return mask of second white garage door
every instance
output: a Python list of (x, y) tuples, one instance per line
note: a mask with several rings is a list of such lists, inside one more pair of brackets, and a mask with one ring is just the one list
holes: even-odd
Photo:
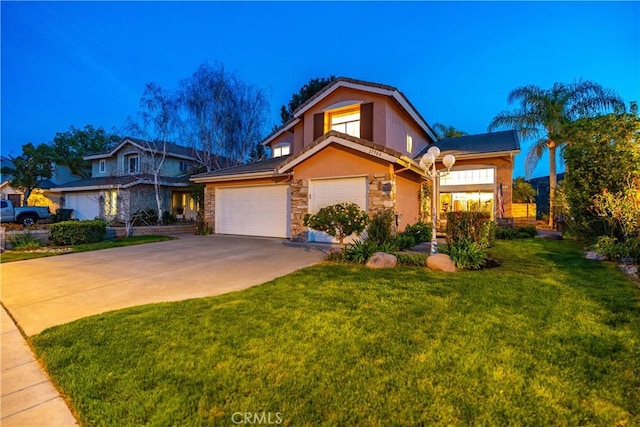
[(215, 195), (215, 226), (217, 234), (229, 234), (255, 236), (289, 238), (289, 185), (269, 185), (262, 186), (217, 188)]
[(66, 209), (73, 209), (73, 218), (80, 220), (92, 220), (100, 216), (99, 194), (91, 192), (82, 192), (80, 193), (69, 193), (65, 194), (65, 200), (64, 204)]
[[(367, 212), (368, 198), (368, 182), (367, 177), (351, 177), (347, 178), (321, 179), (311, 180), (309, 185), (310, 197), (310, 212), (315, 213), (322, 207), (344, 202), (350, 202), (358, 204), (363, 211)], [(311, 242), (324, 242), (335, 243), (338, 241), (325, 233), (313, 230), (309, 230), (307, 239)], [(353, 237), (347, 240), (347, 242), (352, 241)]]

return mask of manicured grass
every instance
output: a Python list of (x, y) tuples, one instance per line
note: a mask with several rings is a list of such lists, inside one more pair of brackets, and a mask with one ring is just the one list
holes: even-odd
[(450, 275), (407, 267), (390, 270), (370, 270), (360, 266), (327, 263), (311, 267), (257, 287), (224, 296), (133, 308), (93, 317), (47, 330), (30, 340), (52, 376), (68, 396), (83, 425), (231, 425), (236, 412), (280, 415), (284, 425), (633, 425), (640, 423), (640, 289), (612, 265), (586, 260), (573, 242), (530, 239), (498, 242), (491, 256), (502, 261), (501, 268)]
[(127, 246), (171, 240), (175, 239), (175, 237), (165, 236), (136, 236), (134, 237), (118, 238), (111, 240), (107, 240), (96, 243), (71, 246), (55, 246), (43, 248), (50, 250), (46, 252), (12, 251), (6, 251), (0, 255), (0, 262), (3, 263), (54, 256), (70, 253), (74, 253), (98, 250), (119, 247)]

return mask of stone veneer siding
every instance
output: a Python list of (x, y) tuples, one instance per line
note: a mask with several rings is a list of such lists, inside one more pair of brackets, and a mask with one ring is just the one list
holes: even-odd
[[(305, 179), (299, 179), (291, 181), (291, 216), (290, 229), (291, 240), (301, 242), (307, 242), (307, 229), (304, 225), (304, 215), (308, 213), (309, 199), (309, 180)], [(384, 210), (395, 208), (396, 194), (396, 189), (395, 178), (387, 174), (372, 174), (368, 178), (368, 214), (371, 216)]]
[(204, 218), (205, 222), (211, 229), (214, 234), (216, 232), (215, 227), (215, 187), (205, 186), (204, 209)]

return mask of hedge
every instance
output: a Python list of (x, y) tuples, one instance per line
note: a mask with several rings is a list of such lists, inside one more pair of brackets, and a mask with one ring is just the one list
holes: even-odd
[(100, 220), (87, 220), (85, 221), (66, 221), (53, 224), (50, 228), (50, 239), (56, 245), (73, 245), (89, 243), (96, 243), (103, 240), (106, 232), (106, 223)]

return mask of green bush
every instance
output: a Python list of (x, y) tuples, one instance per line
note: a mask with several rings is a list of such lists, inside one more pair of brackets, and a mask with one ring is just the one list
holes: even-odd
[(532, 226), (528, 226), (526, 227), (521, 227), (516, 229), (510, 228), (496, 227), (495, 234), (495, 239), (505, 240), (522, 239), (527, 238), (531, 238), (536, 236), (537, 232), (536, 228)]
[(451, 244), (461, 240), (465, 240), (469, 239), (477, 244), (481, 250), (493, 245), (495, 238), (495, 225), (487, 212), (447, 212), (447, 244)]
[(484, 266), (487, 260), (487, 255), (485, 250), (480, 245), (468, 238), (462, 238), (454, 241), (448, 245), (439, 247), (439, 251), (449, 255), (453, 263), (460, 269), (478, 270)]
[(337, 238), (340, 242), (342, 248), (344, 245), (344, 238), (354, 234), (360, 234), (365, 229), (368, 219), (366, 212), (362, 211), (358, 205), (354, 203), (343, 202), (335, 205), (327, 206), (322, 208), (315, 214), (306, 214), (304, 217), (304, 225), (318, 231), (325, 232), (333, 237)]
[(20, 251), (26, 251), (38, 249), (43, 246), (41, 241), (31, 233), (28, 231), (11, 236), (9, 240), (13, 247), (13, 250)]
[(366, 240), (360, 240), (358, 239), (353, 242), (346, 245), (344, 249), (344, 257), (345, 261), (357, 263), (362, 264), (366, 263), (374, 252), (381, 251), (379, 247), (373, 242)]
[(86, 221), (66, 221), (52, 224), (50, 228), (50, 240), (57, 245), (73, 245), (89, 243), (96, 243), (103, 240), (106, 232), (106, 223), (100, 220), (88, 220)]
[(177, 216), (173, 215), (167, 211), (164, 211), (162, 217), (162, 224), (167, 225), (169, 225), (177, 223)]
[(416, 244), (414, 236), (410, 234), (403, 233), (397, 234), (393, 241), (398, 250), (407, 250), (413, 248)]
[(395, 221), (395, 213), (390, 210), (385, 210), (374, 215), (369, 221), (369, 223), (366, 229), (367, 235), (367, 240), (374, 243), (379, 246), (392, 240), (395, 235), (394, 229)]
[(131, 217), (131, 222), (133, 226), (147, 226), (156, 225), (158, 222), (158, 215), (156, 210), (150, 208), (148, 209), (141, 209), (135, 212)]
[(400, 234), (404, 235), (408, 235), (412, 236), (414, 240), (414, 244), (417, 244), (430, 241), (432, 237), (432, 227), (429, 223), (419, 222), (412, 225), (407, 225), (404, 231)]
[(640, 237), (631, 238), (626, 241), (619, 241), (617, 238), (608, 236), (600, 236), (594, 245), (595, 251), (600, 255), (611, 261), (621, 261), (640, 262)]
[(425, 266), (425, 261), (428, 255), (424, 253), (412, 253), (400, 252), (396, 252), (392, 255), (396, 256), (398, 265), (410, 266), (423, 267)]

